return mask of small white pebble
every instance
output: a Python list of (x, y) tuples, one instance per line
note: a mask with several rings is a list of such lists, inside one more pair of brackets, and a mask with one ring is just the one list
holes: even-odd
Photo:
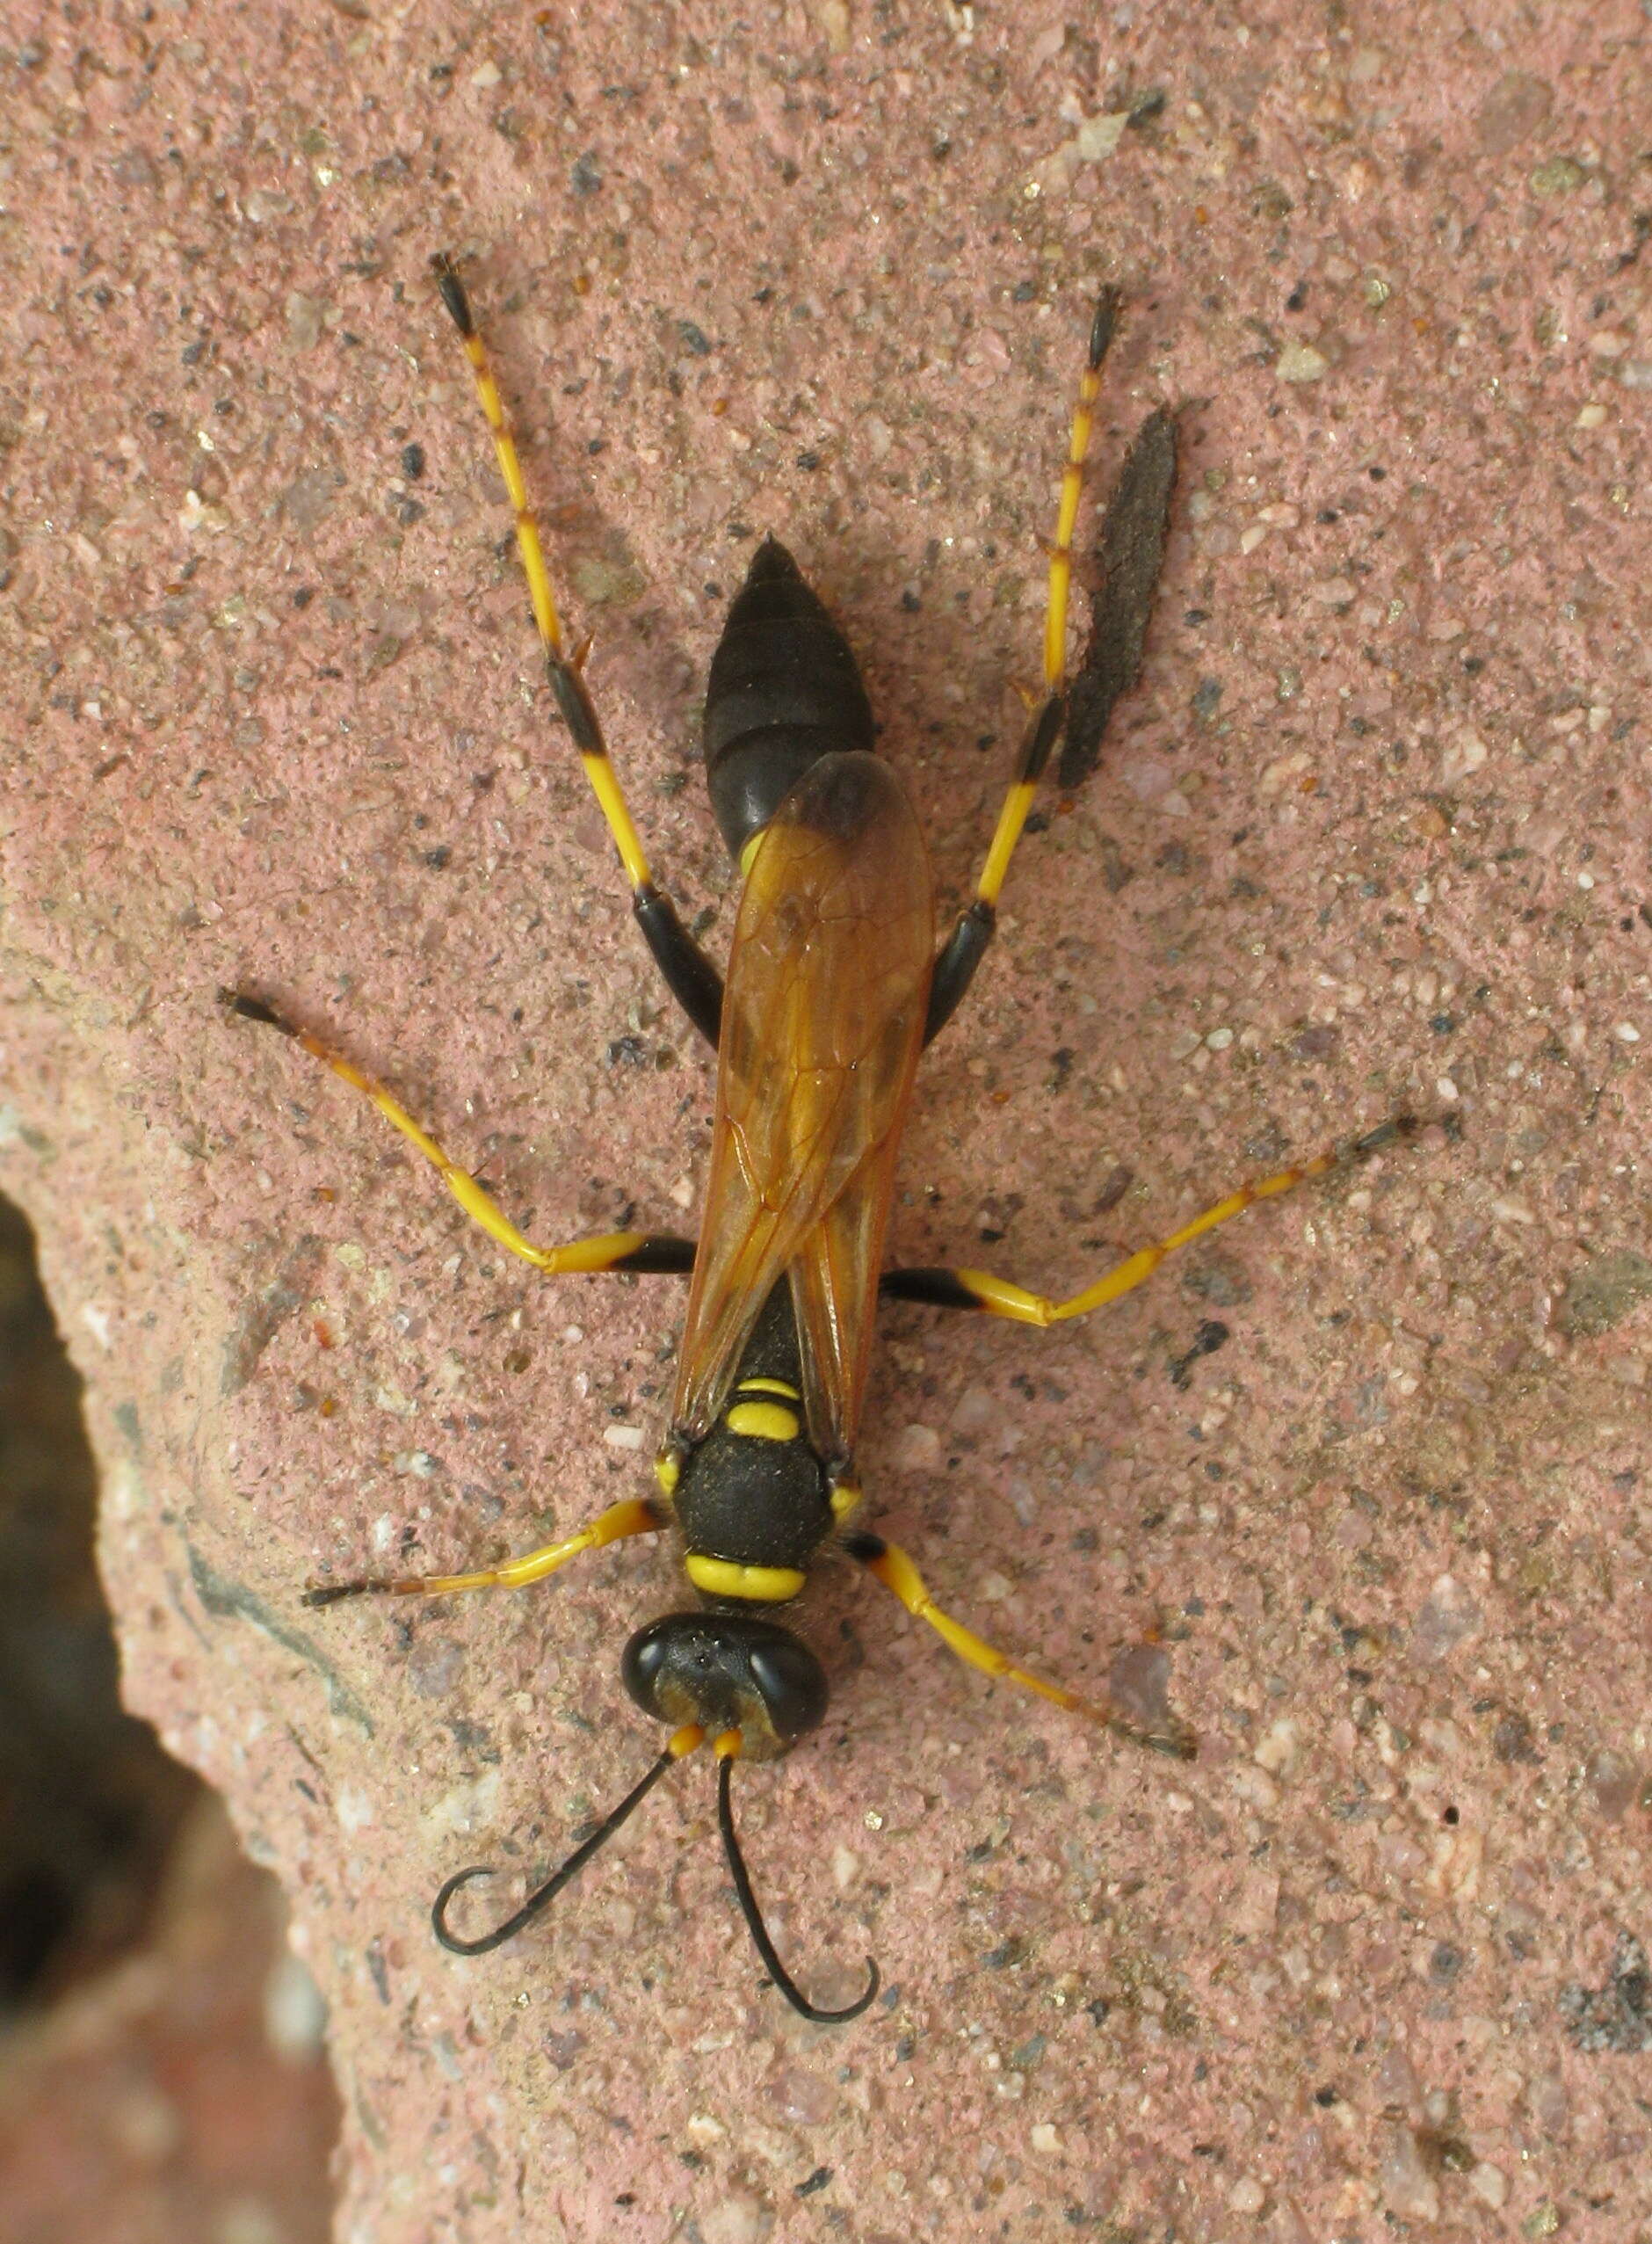
[(314, 2059), (322, 2049), (328, 2014), (326, 2004), (308, 1969), (297, 1956), (286, 1952), (279, 1958), (265, 1979), (263, 1999), (264, 2024), (266, 2038), (279, 2056), (293, 2063)]
[(1635, 1043), (1641, 1041), (1641, 1033), (1633, 1024), (1627, 1022), (1620, 1022), (1615, 1026), (1613, 1032), (1615, 1037), (1620, 1042), (1627, 1043)]
[(1276, 363), (1276, 375), (1283, 381), (1294, 384), (1305, 384), (1318, 381), (1329, 371), (1330, 360), (1314, 346), (1293, 340), (1284, 346)]
[(1252, 1757), (1257, 1765), (1275, 1776), (1286, 1776), (1293, 1770), (1299, 1757), (1300, 1733), (1297, 1723), (1286, 1717), (1273, 1723), (1255, 1747)]
[(847, 1891), (860, 1873), (860, 1858), (851, 1849), (838, 1844), (834, 1849), (832, 1859), (832, 1870), (835, 1883), (839, 1891)]
[(495, 61), (488, 60), (476, 68), (470, 75), (468, 83), (474, 87), (482, 90), (488, 90), (501, 84), (503, 74)]
[(1466, 2177), (1467, 2187), (1483, 2202), (1494, 2209), (1501, 2209), (1506, 2201), (1508, 2194), (1507, 2178), (1502, 2170), (1489, 2163), (1482, 2161), (1470, 2169)]
[(646, 1435), (641, 1428), (619, 1424), (612, 1424), (604, 1429), (603, 1440), (606, 1445), (625, 1451), (640, 1451), (645, 1446)]
[(1485, 742), (1473, 731), (1464, 730), (1448, 746), (1441, 759), (1439, 774), (1442, 783), (1450, 786), (1485, 765), (1489, 752)]
[(1231, 1028), (1224, 1027), (1212, 1031), (1206, 1036), (1205, 1042), (1212, 1051), (1222, 1051), (1233, 1043), (1235, 1033)]
[(1248, 527), (1240, 535), (1239, 544), (1242, 555), (1247, 556), (1253, 552), (1266, 540), (1268, 534), (1267, 527), (1260, 523), (1256, 523)]
[(1623, 330), (1600, 330), (1589, 338), (1587, 347), (1591, 357), (1605, 359), (1612, 359), (1626, 355), (1631, 345), (1632, 338)]
[(1576, 884), (1579, 889), (1590, 891), (1596, 884), (1594, 876), (1586, 871), (1581, 871), (1576, 877)]
[(1264, 1769), (1236, 1761), (1229, 1767), (1228, 1780), (1231, 1789), (1238, 1797), (1251, 1806), (1260, 1809), (1272, 1809), (1279, 1805), (1280, 1796), (1279, 1787)]
[(1234, 2185), (1228, 2195), (1228, 2202), (1232, 2210), (1241, 2214), (1252, 2215), (1261, 2212), (1265, 2202), (1265, 2190), (1254, 2178), (1247, 2175), (1240, 2178)]
[(585, 1335), (584, 1328), (576, 1324), (571, 1324), (562, 1328), (561, 1337), (564, 1342), (570, 1345), (576, 1345), (583, 1341)]
[(908, 1425), (896, 1438), (892, 1460), (895, 1470), (924, 1472), (935, 1471), (941, 1462), (941, 1445), (938, 1434), (934, 1429), (918, 1423)]
[(1037, 2124), (1032, 2128), (1029, 2138), (1032, 2148), (1041, 2154), (1053, 2155), (1059, 2153), (1061, 2146), (1059, 2133), (1054, 2124), (1047, 2122)]
[(1583, 405), (1578, 412), (1574, 425), (1579, 429), (1592, 430), (1602, 426), (1607, 418), (1606, 408), (1598, 403), (1590, 403)]
[(1447, 1076), (1437, 1079), (1435, 1088), (1438, 1096), (1446, 1103), (1455, 1102), (1460, 1095), (1456, 1083)]
[(1119, 145), (1129, 120), (1128, 110), (1091, 116), (1082, 121), (1070, 146), (1080, 161), (1098, 162), (1112, 155)]

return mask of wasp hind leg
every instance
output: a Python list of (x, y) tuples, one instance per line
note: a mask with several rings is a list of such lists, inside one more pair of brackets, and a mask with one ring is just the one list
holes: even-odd
[(972, 904), (964, 911), (935, 962), (925, 1031), (926, 1045), (940, 1032), (966, 992), (995, 933), (998, 896), (1051, 754), (1060, 738), (1066, 717), (1067, 617), (1072, 572), (1072, 541), (1083, 488), (1103, 363), (1112, 341), (1119, 300), (1117, 289), (1105, 288), (1097, 302), (1061, 486), (1055, 537), (1048, 549), (1048, 573), (1043, 652), (1044, 696), (1028, 725)]
[(632, 891), (634, 913), (667, 985), (692, 1022), (714, 1048), (719, 1041), (722, 992), (721, 977), (656, 885), (611, 760), (583, 672), (583, 651), (566, 652), (558, 612), (518, 457), (483, 342), (462, 282), (446, 255), (431, 261), (439, 294), (460, 336), (514, 513), (518, 546), (552, 692), (612, 835)]
[(315, 1585), (307, 1591), (301, 1601), (307, 1608), (321, 1608), (359, 1594), (434, 1596), (486, 1587), (522, 1587), (544, 1580), (585, 1550), (603, 1548), (619, 1540), (661, 1530), (668, 1522), (663, 1508), (650, 1499), (632, 1499), (614, 1504), (577, 1533), (492, 1568), (451, 1575), (358, 1577), (338, 1584)]
[(1356, 1140), (1235, 1190), (1165, 1238), (1137, 1250), (1083, 1290), (1065, 1299), (1049, 1298), (986, 1272), (963, 1268), (926, 1267), (885, 1271), (880, 1283), (882, 1296), (940, 1307), (979, 1311), (1041, 1328), (1085, 1314), (1115, 1301), (1144, 1282), (1170, 1254), (1243, 1213), (1258, 1202), (1281, 1195), (1308, 1180), (1376, 1152), (1413, 1133), (1417, 1126), (1413, 1117), (1401, 1115)]
[(547, 1275), (593, 1274), (620, 1269), (636, 1274), (685, 1274), (692, 1270), (696, 1243), (674, 1235), (620, 1231), (546, 1248), (535, 1245), (512, 1224), (477, 1180), (451, 1159), (444, 1150), (381, 1085), (261, 999), (230, 991), (220, 991), (220, 1000), (232, 1014), (272, 1028), (298, 1044), (373, 1103), (388, 1122), (433, 1166), (460, 1207), (497, 1242)]

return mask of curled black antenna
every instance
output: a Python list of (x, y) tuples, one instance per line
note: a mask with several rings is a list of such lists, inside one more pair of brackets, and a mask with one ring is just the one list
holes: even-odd
[(517, 1911), (490, 1932), (473, 1940), (460, 1937), (448, 1929), (446, 1914), (454, 1894), (473, 1880), (495, 1874), (490, 1866), (474, 1866), (450, 1877), (439, 1890), (431, 1908), (431, 1926), (438, 1942), (448, 1951), (461, 1956), (478, 1956), (496, 1950), (514, 1936), (545, 1909), (628, 1819), (656, 1783), (677, 1761), (681, 1754), (668, 1748), (590, 1836), (573, 1851), (542, 1887), (533, 1892)]
[(815, 2023), (833, 2024), (850, 2022), (866, 2012), (878, 1993), (881, 1979), (876, 1962), (868, 1957), (869, 1984), (860, 1997), (844, 2009), (826, 2009), (810, 2004), (783, 1966), (760, 1914), (735, 1829), (731, 1797), (731, 1774), (735, 1755), (728, 1754), (719, 1762), (719, 1823), (728, 1865), (743, 1917), (761, 1958), (777, 1987), (798, 2014)]

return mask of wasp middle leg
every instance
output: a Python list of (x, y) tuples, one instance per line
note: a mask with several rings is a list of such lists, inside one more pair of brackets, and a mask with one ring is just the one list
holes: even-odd
[(1067, 1298), (1050, 1298), (982, 1270), (931, 1267), (885, 1271), (880, 1282), (881, 1296), (939, 1307), (978, 1311), (1044, 1328), (1109, 1304), (1144, 1282), (1170, 1254), (1264, 1200), (1278, 1197), (1306, 1181), (1355, 1160), (1364, 1158), (1415, 1131), (1417, 1123), (1409, 1115), (1390, 1120), (1359, 1139), (1236, 1188), (1174, 1232), (1123, 1259), (1090, 1286)]
[(676, 1235), (620, 1231), (549, 1247), (538, 1246), (516, 1227), (479, 1182), (454, 1162), (383, 1086), (260, 999), (225, 990), (219, 999), (232, 1014), (271, 1028), (296, 1042), (373, 1103), (388, 1122), (435, 1167), (451, 1194), (467, 1215), (502, 1245), (547, 1275), (591, 1274), (621, 1269), (635, 1274), (689, 1274), (694, 1266), (696, 1242)]

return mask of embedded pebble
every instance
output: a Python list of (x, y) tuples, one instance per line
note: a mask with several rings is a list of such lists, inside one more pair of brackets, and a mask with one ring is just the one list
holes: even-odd
[(286, 2061), (296, 2065), (318, 2056), (323, 2048), (328, 2014), (326, 2001), (308, 1967), (300, 1957), (289, 1951), (279, 1957), (264, 1985), (263, 2014), (265, 2036), (272, 2047)]
[(1124, 1712), (1149, 1728), (1163, 1725), (1170, 1712), (1169, 1689), (1172, 1659), (1168, 1650), (1161, 1645), (1137, 1645), (1123, 1647), (1114, 1657), (1109, 1671), (1109, 1688), (1112, 1697)]
[(1470, 730), (1459, 734), (1446, 748), (1440, 760), (1439, 776), (1442, 785), (1452, 786), (1485, 765), (1489, 752), (1485, 742)]
[(972, 1435), (983, 1432), (1004, 1416), (1004, 1406), (983, 1384), (975, 1383), (965, 1388), (951, 1415), (950, 1426), (959, 1434)]
[(1465, 2178), (1467, 2189), (1492, 2209), (1500, 2209), (1506, 2203), (1509, 2188), (1507, 2177), (1500, 2168), (1482, 2160), (1471, 2168)]
[(1416, 2135), (1407, 2124), (1389, 2124), (1381, 2128), (1377, 2177), (1385, 2211), (1399, 2218), (1434, 2222), (1439, 2215), (1438, 2190), (1424, 2162)]
[(285, 316), (288, 342), (294, 350), (308, 350), (320, 341), (325, 305), (322, 300), (293, 290), (286, 299)]
[(1641, 1772), (1638, 1763), (1625, 1754), (1608, 1747), (1591, 1753), (1584, 1767), (1585, 1781), (1599, 1813), (1609, 1822), (1620, 1823), (1635, 1803), (1640, 1791)]
[(1611, 1249), (1590, 1259), (1569, 1276), (1554, 1315), (1561, 1331), (1571, 1338), (1598, 1336), (1615, 1325), (1642, 1302), (1652, 1297), (1652, 1260), (1633, 1248)]
[(919, 1472), (932, 1472), (938, 1469), (941, 1461), (942, 1446), (938, 1432), (926, 1426), (914, 1422), (905, 1427), (895, 1440), (891, 1461), (895, 1470)]
[(703, 2244), (758, 2244), (770, 2231), (768, 2211), (757, 2197), (741, 2192), (721, 2201), (699, 2216), (698, 2224)]
[(1329, 371), (1330, 360), (1314, 346), (1293, 340), (1285, 345), (1276, 363), (1276, 373), (1279, 380), (1292, 384), (1304, 384), (1318, 381)]
[(1299, 1758), (1300, 1739), (1299, 1725), (1291, 1718), (1282, 1717), (1272, 1725), (1257, 1745), (1252, 1756), (1256, 1764), (1273, 1776), (1286, 1776), (1293, 1770)]
[(1437, 1577), (1413, 1623), (1412, 1648), (1418, 1659), (1431, 1663), (1438, 1660), (1480, 1629), (1482, 1613), (1464, 1586), (1449, 1574)]
[(767, 2083), (764, 2095), (772, 2108), (785, 2122), (799, 2125), (819, 2126), (830, 2120), (837, 2108), (838, 2098), (831, 2085), (818, 2074), (797, 2065), (783, 2068)]

